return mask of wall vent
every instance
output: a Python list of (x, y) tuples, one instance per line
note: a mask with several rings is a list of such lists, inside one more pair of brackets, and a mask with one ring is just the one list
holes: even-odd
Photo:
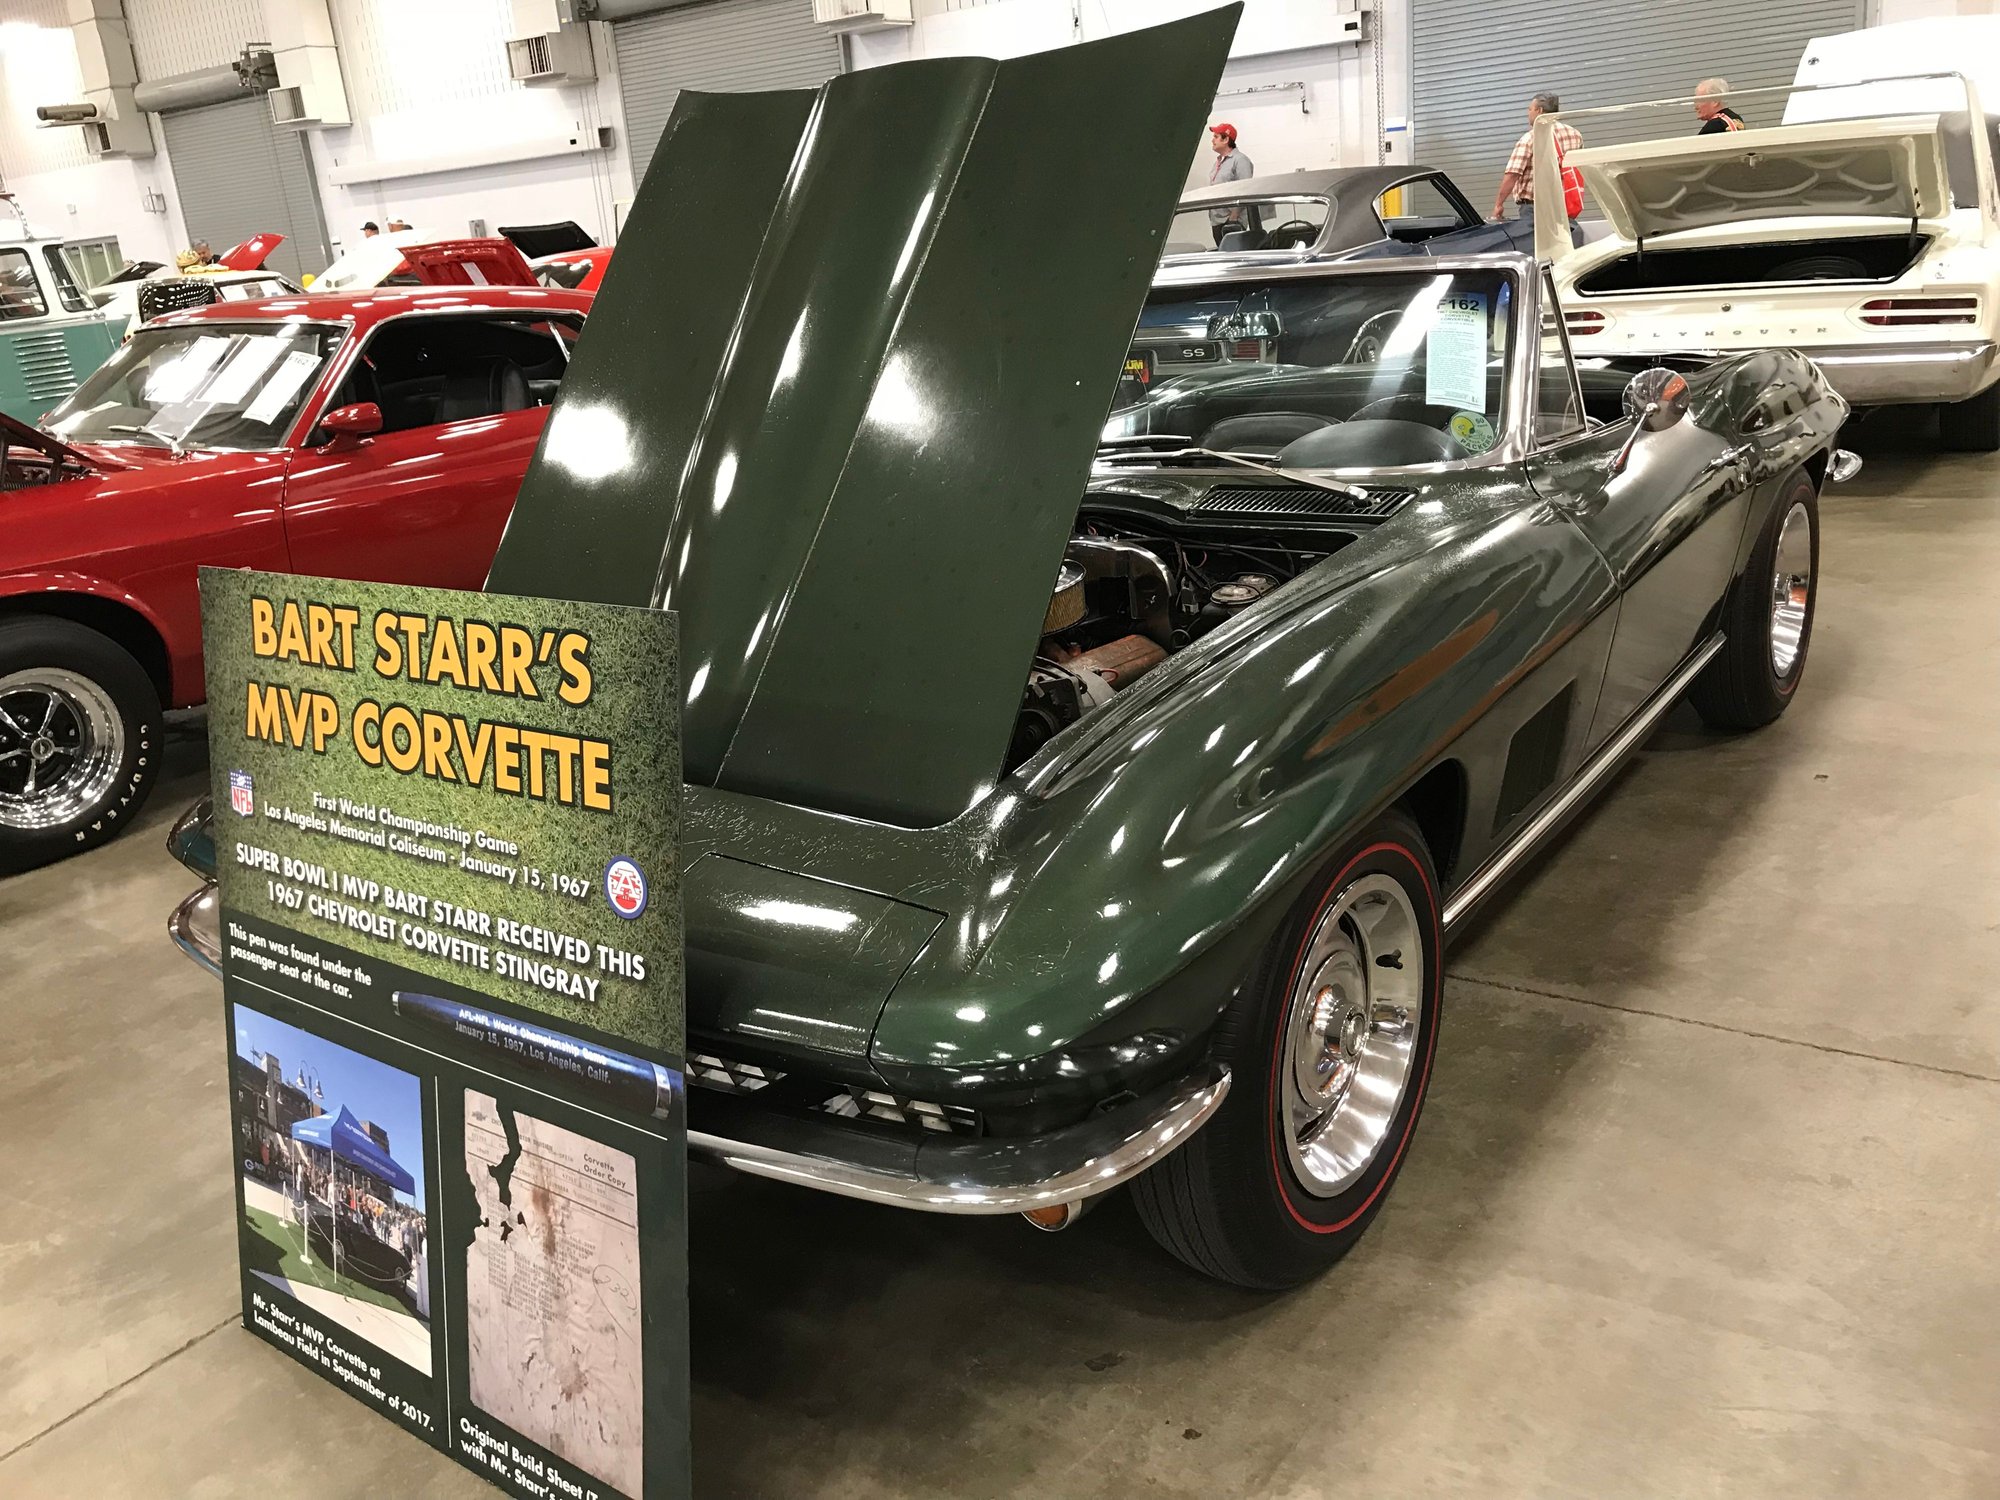
[(822, 25), (842, 32), (865, 32), (912, 26), (914, 21), (912, 0), (813, 0), (815, 20)]

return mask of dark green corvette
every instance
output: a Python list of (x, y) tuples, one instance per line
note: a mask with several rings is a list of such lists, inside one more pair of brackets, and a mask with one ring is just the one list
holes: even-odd
[[(1451, 929), (1597, 786), (1684, 692), (1713, 723), (1748, 729), (1783, 712), (1803, 674), (1812, 621), (1818, 492), (1846, 409), (1805, 359), (1782, 350), (1643, 375), (1573, 368), (1546, 278), (1520, 257), (1175, 270), (1148, 284), (1234, 16), (1224, 13), (1015, 62), (935, 61), (844, 76), (816, 95), (681, 96), (490, 576), (493, 590), (674, 608), (683, 631), (691, 1150), (745, 1171), (916, 1209), (1032, 1213), (1047, 1228), (1127, 1179), (1161, 1243), (1205, 1272), (1254, 1286), (1290, 1285), (1336, 1258), (1377, 1210), (1417, 1122), (1438, 1037), (1443, 948)], [(1043, 217), (1049, 159), (1075, 174), (1068, 221)], [(177, 836), (190, 863), (205, 857), (194, 825)]]

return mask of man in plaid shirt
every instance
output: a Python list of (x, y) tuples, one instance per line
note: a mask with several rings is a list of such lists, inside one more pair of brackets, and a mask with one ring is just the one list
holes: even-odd
[[(1533, 157), (1534, 123), (1542, 114), (1560, 111), (1560, 99), (1553, 91), (1535, 94), (1528, 108), (1529, 129), (1519, 138), (1512, 150), (1496, 196), (1492, 220), (1503, 220), (1508, 202), (1519, 202), (1525, 216), (1532, 216), (1534, 187)], [(1582, 146), (1582, 136), (1574, 126), (1558, 121), (1551, 126), (1559, 159)], [(1571, 241), (1581, 244), (1581, 236), (1575, 219), (1570, 219)]]

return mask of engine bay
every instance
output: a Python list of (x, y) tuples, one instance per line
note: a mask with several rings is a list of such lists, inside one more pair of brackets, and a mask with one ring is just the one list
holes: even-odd
[(1320, 532), (1303, 538), (1256, 531), (1215, 531), (1094, 514), (1086, 508), (1069, 542), (1052, 593), (1004, 768), (1010, 773), (1066, 728), (1106, 705), (1120, 692), (1174, 654), (1277, 592), (1344, 544), (1347, 534)]

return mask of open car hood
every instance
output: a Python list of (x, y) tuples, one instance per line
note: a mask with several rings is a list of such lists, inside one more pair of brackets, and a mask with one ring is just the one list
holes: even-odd
[(232, 271), (252, 271), (261, 269), (268, 257), (286, 239), (284, 235), (273, 232), (262, 232), (227, 250), (218, 257), (218, 264)]
[(1950, 211), (1937, 117), (1905, 116), (1896, 118), (1833, 121), (1575, 150), (1566, 160), (1583, 171), (1591, 195), (1621, 237), (1634, 240), (1747, 219), (1837, 215), (1931, 223)]
[(103, 472), (107, 466), (48, 432), (21, 421), (0, 411), (0, 446), (25, 449), (43, 454), (53, 463), (69, 462), (92, 472)]
[[(680, 614), (687, 780), (894, 824), (937, 825), (977, 802), (997, 779), (1052, 587), (1129, 341), (1241, 7), (1233, 4), (1173, 24), (1012, 60), (940, 58), (843, 74), (815, 93), (680, 94), (616, 252), (642, 262), (605, 283), (487, 581), (493, 590), (671, 608)], [(1044, 215), (1050, 162), (1062, 163), (1064, 214)]]
[(405, 268), (404, 251), (408, 246), (423, 243), (426, 237), (420, 230), (383, 232), (360, 240), (338, 257), (312, 281), (311, 290), (324, 292), (357, 290), (376, 286)]
[(535, 260), (566, 252), (594, 248), (598, 242), (574, 220), (534, 225), (498, 226), (497, 233), (515, 245), (525, 257)]
[(411, 273), (426, 285), (471, 285), (534, 286), (540, 285), (522, 252), (506, 238), (494, 237), (448, 241), (404, 247), (403, 256)]

